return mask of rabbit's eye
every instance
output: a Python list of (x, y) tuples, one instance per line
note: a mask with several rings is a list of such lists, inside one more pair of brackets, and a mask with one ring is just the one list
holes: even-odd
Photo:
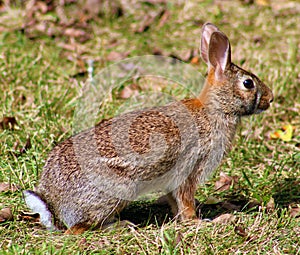
[(250, 89), (254, 88), (254, 84), (253, 80), (249, 79), (247, 79), (243, 81), (243, 84), (245, 88)]

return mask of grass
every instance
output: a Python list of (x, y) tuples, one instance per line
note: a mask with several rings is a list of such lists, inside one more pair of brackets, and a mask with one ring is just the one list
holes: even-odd
[[(291, 216), (291, 208), (300, 207), (300, 116), (299, 43), (300, 39), (299, 4), (295, 1), (271, 1), (271, 6), (244, 5), (239, 1), (191, 1), (168, 2), (167, 7), (170, 14), (165, 24), (159, 25), (159, 19), (154, 21), (145, 32), (136, 33), (135, 29), (141, 26), (144, 15), (158, 12), (164, 7), (160, 4), (149, 4), (131, 1), (124, 7), (124, 16), (104, 15), (89, 22), (88, 27), (91, 38), (83, 43), (61, 36), (51, 37), (41, 34), (31, 39), (19, 28), (24, 21), (21, 15), (13, 15), (7, 20), (9, 13), (23, 13), (19, 6), (12, 6), (11, 12), (1, 13), (0, 24), (5, 20), (5, 28), (0, 35), (0, 111), (2, 116), (14, 116), (18, 124), (14, 130), (4, 129), (0, 131), (0, 182), (9, 182), (19, 185), (20, 191), (6, 191), (0, 193), (0, 208), (11, 207), (15, 220), (0, 223), (1, 240), (0, 245), (0, 254), (299, 254), (300, 224), (299, 219)], [(127, 227), (106, 232), (98, 230), (87, 232), (79, 236), (65, 236), (60, 233), (46, 232), (38, 223), (22, 220), (21, 211), (27, 211), (20, 190), (34, 187), (37, 182), (47, 155), (53, 146), (71, 135), (73, 129), (74, 113), (86, 76), (81, 77), (81, 63), (88, 59), (95, 59), (95, 74), (111, 63), (108, 56), (111, 52), (128, 53), (129, 57), (148, 55), (158, 50), (167, 55), (185, 56), (191, 49), (198, 49), (201, 24), (207, 20), (218, 25), (230, 38), (234, 62), (255, 73), (272, 88), (275, 98), (271, 108), (263, 114), (244, 119), (236, 137), (233, 149), (211, 180), (199, 186), (196, 198), (200, 201), (199, 214), (204, 218), (211, 218), (227, 212), (234, 213), (236, 221), (229, 224), (206, 224), (198, 226), (190, 222), (180, 223), (171, 221), (168, 206), (158, 206), (152, 201), (136, 202), (122, 213), (120, 217), (141, 224), (138, 228)], [(215, 190), (215, 184), (221, 170), (230, 176), (238, 176), (237, 184), (224, 191)], [(270, 139), (270, 133), (288, 124), (295, 127), (291, 141), (285, 142), (280, 139)], [(101, 117), (111, 117), (125, 101), (113, 95), (104, 107)], [(178, 98), (184, 98), (189, 94), (189, 90), (179, 88), (171, 82), (162, 91)], [(24, 153), (19, 153), (29, 136), (32, 146)], [(77, 9), (71, 4), (65, 8), (66, 14), (71, 16)], [(73, 52), (61, 47), (61, 43), (78, 46)], [(193, 66), (203, 74), (207, 69), (202, 62)], [(254, 202), (260, 206), (251, 207)]]

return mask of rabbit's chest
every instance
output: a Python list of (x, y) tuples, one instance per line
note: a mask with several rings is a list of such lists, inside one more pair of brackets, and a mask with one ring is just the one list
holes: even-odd
[(202, 148), (199, 152), (199, 160), (198, 165), (196, 168), (197, 173), (196, 174), (198, 178), (199, 182), (203, 182), (207, 180), (211, 176), (215, 170), (221, 163), (224, 157), (231, 147), (231, 145), (235, 131), (235, 127), (228, 128), (229, 124), (225, 122), (220, 125), (216, 125), (210, 134), (210, 139), (207, 139)]

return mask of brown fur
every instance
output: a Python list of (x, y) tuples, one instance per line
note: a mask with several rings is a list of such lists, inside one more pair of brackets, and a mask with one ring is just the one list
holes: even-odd
[[(198, 98), (185, 100), (164, 106), (129, 113), (101, 122), (93, 128), (82, 132), (68, 139), (57, 146), (50, 153), (35, 193), (45, 202), (54, 219), (57, 226), (64, 224), (70, 229), (66, 233), (80, 233), (92, 226), (100, 226), (111, 222), (115, 214), (121, 211), (130, 201), (140, 195), (159, 187), (166, 192), (173, 211), (183, 220), (196, 218), (194, 195), (199, 182), (204, 182), (213, 172), (221, 162), (226, 153), (230, 150), (236, 129), (242, 116), (253, 114), (267, 109), (273, 99), (272, 91), (254, 75), (234, 65), (230, 59), (230, 45), (227, 37), (212, 24), (206, 23), (203, 28), (201, 52), (203, 60), (208, 64), (209, 69), (205, 85)], [(252, 89), (246, 89), (243, 84), (244, 79), (251, 79), (256, 86)]]

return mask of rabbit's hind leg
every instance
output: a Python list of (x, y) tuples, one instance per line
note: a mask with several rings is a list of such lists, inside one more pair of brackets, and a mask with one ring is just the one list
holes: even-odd
[[(177, 206), (177, 214), (180, 218), (182, 221), (189, 220), (197, 220), (195, 201), (196, 184), (193, 178), (188, 178), (184, 183), (175, 190), (172, 193), (173, 199), (173, 205), (175, 199)], [(170, 194), (169, 196), (169, 203), (170, 201)], [(175, 208), (174, 204), (173, 207)]]
[(90, 229), (91, 226), (89, 224), (85, 223), (79, 223), (71, 227), (64, 232), (65, 235), (78, 235), (83, 233), (89, 229)]

